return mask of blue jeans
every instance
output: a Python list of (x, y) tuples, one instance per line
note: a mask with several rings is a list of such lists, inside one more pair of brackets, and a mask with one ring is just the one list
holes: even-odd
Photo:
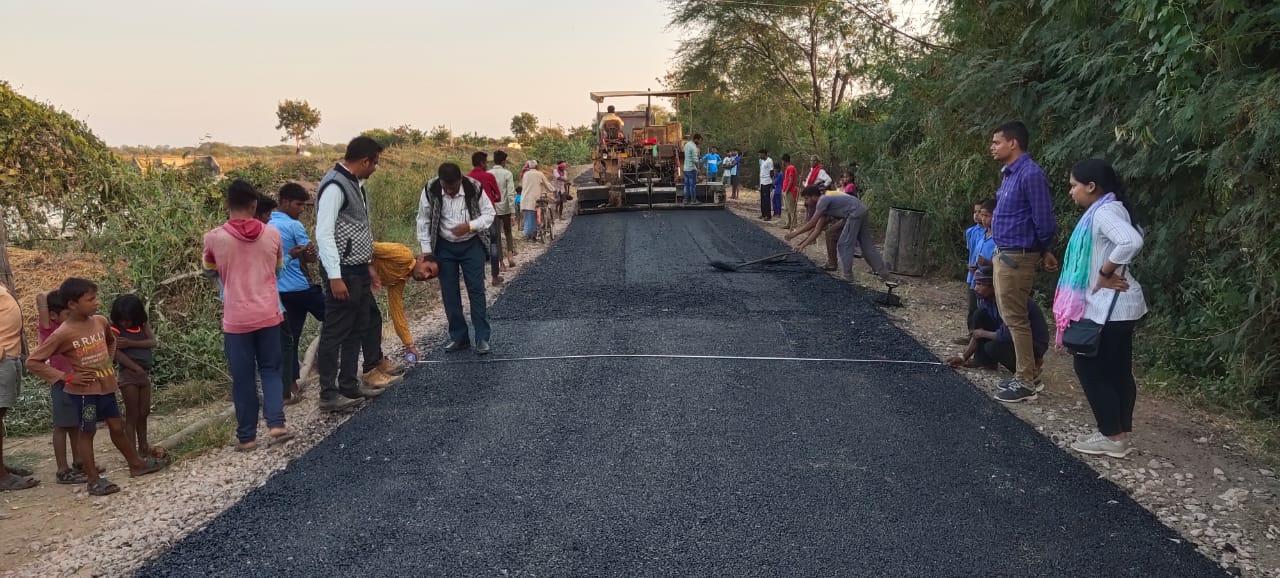
[(696, 171), (692, 171), (686, 170), (684, 177), (684, 196), (685, 200), (691, 202), (696, 200), (696, 193), (697, 175)]
[(774, 215), (783, 215), (782, 198), (782, 194), (780, 190), (775, 189), (772, 196), (773, 212)]
[(469, 332), (462, 305), (460, 278), (466, 285), (471, 311), (471, 320), (475, 330), (474, 336), (477, 342), (490, 340), (491, 330), (487, 314), (485, 286), (485, 265), (487, 260), (484, 246), (478, 237), (459, 243), (448, 242), (437, 236), (435, 254), (439, 268), (438, 279), (447, 320), (450, 341), (463, 342), (469, 339)]
[(249, 333), (237, 334), (224, 333), (224, 350), (232, 376), (232, 395), (237, 423), (236, 435), (241, 444), (256, 440), (259, 406), (256, 378), (259, 374), (262, 382), (262, 414), (270, 428), (281, 428), (285, 426), (285, 418), (283, 400), (283, 386), (281, 376), (281, 326), (277, 325)]
[(526, 239), (530, 239), (534, 237), (537, 231), (537, 212), (532, 210), (523, 210), (522, 213), (524, 217), (524, 234)]

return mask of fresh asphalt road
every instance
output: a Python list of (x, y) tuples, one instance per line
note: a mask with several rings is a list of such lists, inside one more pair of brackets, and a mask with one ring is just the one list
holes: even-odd
[(240, 503), (142, 569), (144, 576), (1208, 576), (1217, 568), (1129, 498), (948, 370), (936, 366), (823, 362), (645, 358), (500, 361), (504, 358), (612, 353), (932, 360), (926, 350), (888, 322), (862, 292), (795, 260), (731, 274), (708, 268), (708, 260), (741, 260), (786, 250), (777, 240), (725, 211), (584, 215), (539, 262), (527, 266), (491, 310), (497, 354), (480, 363), (469, 353), (430, 356), (462, 363), (422, 367)]

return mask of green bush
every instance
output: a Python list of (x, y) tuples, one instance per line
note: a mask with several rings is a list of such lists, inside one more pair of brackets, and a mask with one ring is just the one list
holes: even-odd
[[(1062, 246), (1081, 213), (1067, 197), (1067, 171), (1074, 162), (1095, 156), (1110, 159), (1129, 183), (1131, 205), (1145, 229), (1147, 245), (1134, 269), (1154, 310), (1138, 341), (1146, 363), (1183, 377), (1176, 382), (1224, 403), (1268, 415), (1280, 414), (1280, 237), (1273, 234), (1280, 215), (1280, 170), (1273, 149), (1280, 130), (1280, 53), (1272, 49), (1280, 39), (1280, 11), (1264, 1), (1119, 0), (1115, 2), (1067, 3), (1045, 0), (1016, 3), (963, 0), (942, 5), (939, 40), (950, 49), (926, 51), (903, 47), (868, 70), (867, 84), (876, 89), (826, 119), (826, 129), (840, 154), (860, 163), (860, 181), (880, 218), (889, 206), (927, 207), (930, 212), (930, 256), (935, 265), (962, 273), (960, 232), (968, 225), (971, 203), (991, 196), (998, 185), (997, 167), (986, 154), (990, 129), (1003, 120), (1022, 119), (1032, 130), (1031, 152), (1046, 170), (1056, 193)], [(1043, 275), (1044, 290), (1054, 280)]]

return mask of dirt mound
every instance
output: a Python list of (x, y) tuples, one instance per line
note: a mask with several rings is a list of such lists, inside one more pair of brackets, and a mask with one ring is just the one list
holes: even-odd
[(35, 302), (36, 295), (41, 292), (56, 289), (67, 277), (79, 277), (95, 280), (101, 279), (105, 271), (98, 256), (91, 253), (65, 253), (55, 254), (39, 250), (29, 250), (10, 247), (8, 251), (24, 320), (29, 347), (34, 348), (36, 343), (37, 312)]

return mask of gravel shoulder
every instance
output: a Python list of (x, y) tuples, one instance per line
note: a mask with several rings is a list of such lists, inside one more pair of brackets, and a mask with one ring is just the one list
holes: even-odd
[[(1245, 576), (1280, 576), (1280, 481), (1276, 476), (1278, 469), (1266, 456), (1250, 451), (1234, 420), (1193, 405), (1186, 400), (1151, 392), (1139, 378), (1140, 395), (1135, 414), (1135, 451), (1124, 460), (1080, 456), (1069, 451), (1068, 445), (1077, 435), (1094, 431), (1093, 417), (1066, 354), (1050, 350), (1045, 366), (1047, 387), (1036, 402), (1006, 407), (1010, 412), (1036, 429), (1043, 436), (1093, 469), (1099, 478), (1109, 480), (1203, 553), (1233, 574)], [(894, 291), (902, 296), (906, 307), (885, 309), (886, 316), (942, 361), (964, 349), (950, 342), (964, 333), (965, 297), (964, 283), (939, 276), (917, 277), (901, 277), (902, 286)], [(745, 189), (740, 200), (730, 201), (730, 210), (780, 240), (786, 232), (774, 222), (764, 223), (758, 219), (758, 195)], [(1007, 373), (965, 369), (960, 372), (978, 392), (991, 395)], [(864, 263), (855, 267), (858, 283), (866, 288), (878, 286)], [(825, 263), (825, 250), (820, 243), (805, 254), (815, 264)]]

